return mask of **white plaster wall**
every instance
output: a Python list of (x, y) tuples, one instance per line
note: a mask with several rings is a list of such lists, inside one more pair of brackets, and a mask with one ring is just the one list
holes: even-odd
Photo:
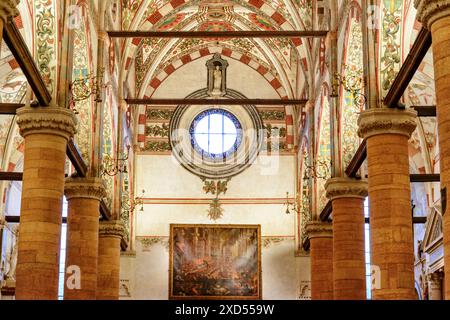
[[(122, 256), (121, 279), (127, 281), (131, 297), (121, 297), (125, 299), (168, 299), (169, 251), (168, 247), (170, 224), (254, 224), (261, 225), (262, 241), (262, 281), (263, 299), (298, 299), (300, 284), (309, 282), (309, 258), (296, 257), (295, 237), (296, 233), (295, 214), (287, 215), (283, 203), (287, 191), (293, 196), (295, 184), (295, 155), (277, 157), (277, 164), (270, 175), (262, 175), (262, 161), (258, 161), (250, 168), (229, 182), (227, 195), (220, 197), (231, 202), (223, 204), (224, 212), (223, 217), (215, 222), (207, 217), (208, 203), (204, 201), (213, 197), (204, 193), (201, 179), (191, 174), (168, 156), (138, 155), (136, 161), (139, 174), (136, 177), (136, 190), (146, 189), (144, 211), (136, 211), (135, 230), (137, 239), (134, 256), (129, 254)], [(141, 245), (142, 238), (159, 238), (159, 242), (148, 247)], [(266, 247), (264, 243), (272, 239), (277, 239)], [(174, 204), (166, 202), (175, 200), (183, 202)], [(268, 156), (260, 156), (261, 160), (267, 160)]]
[[(174, 72), (158, 87), (153, 95), (153, 98), (183, 98), (195, 91), (201, 89), (206, 88), (207, 84), (207, 73), (206, 62), (213, 57), (209, 55), (193, 61), (181, 67)], [(279, 96), (267, 80), (263, 77), (255, 70), (248, 66), (231, 58), (223, 57), (228, 61), (229, 65), (227, 69), (227, 88), (237, 90), (249, 98), (279, 98)]]
[[(203, 183), (200, 178), (188, 172), (173, 157), (165, 155), (149, 155), (141, 154), (136, 156), (135, 190), (139, 193), (144, 188), (146, 200), (143, 212), (136, 210), (134, 224), (136, 238), (135, 245), (135, 254), (124, 254), (121, 259), (121, 278), (127, 285), (127, 290), (120, 290), (125, 295), (129, 291), (131, 296), (123, 296), (122, 299), (168, 299), (169, 252), (168, 245), (170, 224), (244, 224), (261, 225), (262, 242), (267, 244), (272, 239), (278, 240), (266, 246), (262, 245), (262, 290), (264, 299), (298, 299), (300, 286), (309, 281), (309, 258), (295, 257), (296, 218), (294, 214), (286, 215), (283, 204), (287, 192), (294, 196), (296, 164), (295, 155), (272, 156), (260, 155), (252, 166), (229, 182), (227, 194), (222, 196), (224, 213), (222, 218), (214, 222), (207, 217), (208, 201), (215, 196), (203, 192)], [(158, 87), (152, 98), (183, 98), (195, 91), (207, 87), (207, 69), (205, 65), (210, 55), (187, 64), (176, 71)], [(227, 72), (227, 86), (240, 92), (249, 98), (278, 98), (278, 94), (260, 74), (246, 65), (232, 59), (224, 57), (230, 63)], [(143, 246), (141, 240), (149, 238), (159, 241), (149, 246)]]

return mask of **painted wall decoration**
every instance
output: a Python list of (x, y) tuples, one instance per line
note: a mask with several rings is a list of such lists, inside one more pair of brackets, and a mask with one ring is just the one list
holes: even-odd
[(56, 61), (58, 61), (57, 50), (58, 43), (57, 42), (57, 28), (56, 5), (56, 1), (48, 0), (39, 0), (33, 1), (34, 7), (35, 41), (35, 52), (36, 62), (43, 79), (50, 93), (55, 93), (56, 72), (57, 74), (56, 65)]
[(317, 193), (317, 213), (320, 213), (326, 205), (328, 201), (326, 194), (325, 186), (327, 179), (331, 177), (330, 173), (331, 149), (331, 138), (330, 107), (328, 97), (325, 93), (322, 97), (322, 108), (320, 120), (319, 137), (319, 144), (317, 150), (316, 164), (315, 162), (317, 175), (316, 179)]
[(215, 300), (234, 299), (253, 300), (262, 298), (261, 277), (261, 230), (259, 225), (171, 225), (170, 236), (169, 299), (206, 299)]

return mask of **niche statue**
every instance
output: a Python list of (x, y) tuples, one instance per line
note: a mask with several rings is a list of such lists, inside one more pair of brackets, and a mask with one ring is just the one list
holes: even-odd
[(226, 95), (226, 70), (228, 66), (228, 62), (221, 58), (220, 54), (215, 53), (212, 59), (208, 60), (206, 64), (208, 71), (208, 81), (207, 85), (208, 93), (211, 97), (218, 97)]

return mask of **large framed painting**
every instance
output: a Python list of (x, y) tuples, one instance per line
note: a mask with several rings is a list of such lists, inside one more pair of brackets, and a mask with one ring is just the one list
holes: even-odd
[(170, 252), (169, 299), (180, 300), (184, 299), (219, 300), (256, 300), (262, 298), (261, 271), (261, 229), (259, 225), (187, 225), (171, 224), (170, 229)]

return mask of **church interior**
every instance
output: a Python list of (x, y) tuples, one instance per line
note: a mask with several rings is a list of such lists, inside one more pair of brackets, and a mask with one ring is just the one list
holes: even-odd
[(450, 181), (450, 0), (1, 0), (0, 5), (0, 289), (1, 300), (450, 300), (450, 215), (445, 215)]

